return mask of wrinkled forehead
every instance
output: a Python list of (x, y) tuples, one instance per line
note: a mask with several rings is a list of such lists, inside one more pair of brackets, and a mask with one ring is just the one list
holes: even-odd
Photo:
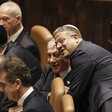
[(2, 7), (4, 8), (0, 7), (0, 15), (4, 17), (6, 16), (6, 17), (10, 15), (11, 16), (13, 16), (13, 14), (7, 6), (6, 8)]

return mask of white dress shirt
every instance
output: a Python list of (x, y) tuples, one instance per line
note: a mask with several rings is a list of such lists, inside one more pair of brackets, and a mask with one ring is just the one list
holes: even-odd
[(23, 105), (23, 103), (26, 98), (34, 91), (33, 87), (31, 87), (19, 100), (17, 104), (18, 105), (24, 106)]
[(61, 78), (64, 79), (65, 77), (68, 73), (69, 72), (71, 71), (71, 67), (68, 68), (68, 69), (60, 73)]
[[(23, 29), (23, 25), (22, 28), (15, 33), (11, 36), (9, 37), (8, 42), (8, 44), (11, 40), (12, 41), (14, 42), (22, 31)], [(5, 50), (6, 50), (7, 46), (6, 46), (1, 53), (2, 54), (4, 54)]]

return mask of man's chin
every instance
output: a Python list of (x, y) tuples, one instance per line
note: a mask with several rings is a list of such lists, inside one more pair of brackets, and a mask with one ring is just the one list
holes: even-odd
[(56, 73), (60, 72), (59, 71), (58, 67), (57, 69), (53, 69), (54, 72)]
[(70, 59), (70, 54), (68, 52), (63, 54), (63, 58)]

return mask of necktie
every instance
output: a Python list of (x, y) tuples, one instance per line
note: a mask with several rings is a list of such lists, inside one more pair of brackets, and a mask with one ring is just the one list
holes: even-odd
[(12, 47), (14, 43), (11, 41), (10, 41), (7, 46), (6, 50), (5, 50), (4, 54), (8, 54), (7, 53), (11, 47)]

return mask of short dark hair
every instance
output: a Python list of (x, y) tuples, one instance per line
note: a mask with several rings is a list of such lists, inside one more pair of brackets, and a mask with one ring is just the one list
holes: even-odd
[(16, 80), (16, 79), (20, 79), (24, 87), (25, 85), (26, 87), (30, 86), (31, 82), (31, 75), (29, 70), (27, 66), (20, 58), (14, 57), (10, 57), (8, 60), (4, 61), (4, 62), (0, 67), (0, 73), (5, 72), (6, 74), (6, 80), (13, 84)]

